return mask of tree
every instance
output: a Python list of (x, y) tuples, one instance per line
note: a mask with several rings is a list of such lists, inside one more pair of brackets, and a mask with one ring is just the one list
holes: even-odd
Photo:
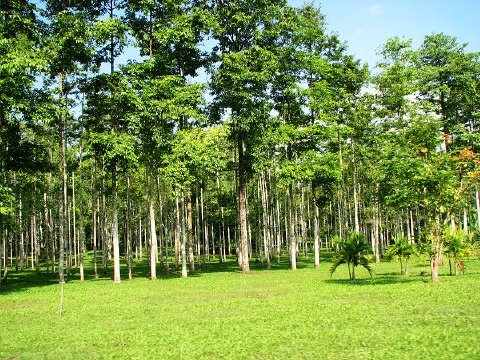
[[(126, 3), (126, 19), (131, 27), (141, 54), (148, 57), (145, 63), (135, 65), (131, 67), (136, 77), (140, 76), (143, 79), (134, 79), (135, 87), (142, 95), (142, 100), (147, 101), (140, 111), (142, 125), (141, 136), (147, 168), (147, 183), (154, 184), (158, 181), (158, 171), (168, 150), (176, 128), (182, 130), (199, 121), (198, 110), (203, 101), (201, 93), (203, 87), (198, 84), (192, 84), (187, 81), (187, 77), (194, 77), (201, 66), (205, 65), (206, 59), (204, 52), (200, 50), (200, 44), (206, 31), (207, 14), (197, 2), (188, 0), (172, 2), (133, 0)], [(153, 210), (155, 203), (152, 192), (153, 186), (148, 188), (148, 197), (152, 245), (151, 250), (151, 259), (156, 258), (155, 214)], [(187, 218), (191, 220), (191, 189), (184, 189), (187, 202)], [(191, 270), (194, 271), (193, 250), (190, 246), (190, 260)], [(190, 222), (187, 227), (188, 239), (192, 239), (192, 228)], [(151, 277), (155, 278), (154, 271), (155, 261), (151, 260)]]
[[(411, 256), (416, 254), (417, 252), (415, 245), (410, 242), (406, 237), (401, 237), (395, 239), (393, 244), (388, 247), (386, 251), (386, 255), (398, 258), (400, 262), (401, 272), (399, 272), (403, 275), (408, 275), (408, 261), (411, 257)], [(402, 265), (405, 264), (405, 266)]]
[[(87, 87), (88, 94), (85, 112), (85, 125), (88, 131), (88, 142), (91, 153), (103, 159), (106, 167), (111, 172), (112, 216), (112, 244), (114, 252), (114, 282), (120, 282), (120, 257), (118, 223), (118, 171), (127, 171), (138, 163), (137, 148), (137, 140), (135, 136), (136, 124), (135, 118), (132, 114), (136, 106), (138, 99), (130, 85), (126, 76), (118, 72), (110, 74), (100, 74), (91, 79)], [(106, 258), (105, 246), (103, 257)]]
[(419, 69), (420, 79), (420, 98), (425, 99), (428, 104), (433, 106), (432, 111), (439, 115), (442, 121), (445, 147), (449, 149), (456, 141), (462, 143), (462, 132), (458, 132), (463, 128), (472, 131), (478, 131), (477, 117), (480, 100), (478, 94), (480, 87), (480, 81), (478, 74), (480, 67), (480, 53), (466, 53), (466, 44), (459, 44), (456, 38), (441, 33), (426, 36), (418, 52), (416, 64)]
[(279, 37), (277, 24), (282, 22), (282, 10), (286, 3), (282, 0), (240, 1), (230, 2), (222, 0), (211, 1), (211, 10), (214, 16), (213, 37), (218, 43), (215, 54), (218, 64), (213, 71), (211, 84), (213, 97), (212, 113), (217, 120), (228, 114), (231, 118), (231, 136), (236, 145), (237, 157), (238, 200), (239, 231), (238, 252), (239, 263), (243, 272), (249, 272), (248, 230), (247, 225), (247, 181), (252, 169), (251, 155), (252, 147), (267, 126), (273, 105), (268, 101), (268, 87), (271, 83), (277, 66), (275, 51)]
[(372, 276), (372, 271), (367, 258), (365, 255), (370, 252), (370, 247), (367, 243), (364, 234), (353, 233), (345, 240), (338, 242), (339, 249), (333, 258), (330, 270), (330, 274), (333, 274), (339, 265), (346, 263), (348, 267), (350, 280), (355, 280), (355, 268), (359, 265), (363, 266)]

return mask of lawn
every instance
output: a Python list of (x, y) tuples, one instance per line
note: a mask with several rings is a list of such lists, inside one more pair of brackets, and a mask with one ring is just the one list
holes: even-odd
[(421, 271), (428, 271), (428, 264), (420, 262), (410, 264), (411, 276), (399, 276), (399, 263), (389, 262), (374, 264), (373, 279), (362, 269), (357, 270), (358, 281), (349, 282), (346, 266), (340, 267), (331, 278), (328, 272), (329, 262), (324, 259), (319, 270), (311, 268), (312, 259), (300, 262), (298, 271), (286, 270), (288, 264), (282, 263), (270, 271), (262, 270), (260, 264), (252, 263), (253, 270), (247, 275), (237, 272), (233, 258), (226, 264), (209, 263), (204, 270), (182, 280), (175, 272), (169, 277), (151, 281), (145, 277), (146, 269), (137, 263), (137, 278), (114, 285), (109, 278), (78, 280), (76, 273), (65, 286), (65, 314), (58, 316), (59, 286), (55, 277), (28, 271), (10, 274), (7, 282), (0, 287), (0, 359), (315, 359), (480, 359), (480, 262), (476, 260), (467, 261), (465, 276), (448, 276), (448, 266), (442, 266), (441, 284), (430, 284), (428, 275), (421, 275)]

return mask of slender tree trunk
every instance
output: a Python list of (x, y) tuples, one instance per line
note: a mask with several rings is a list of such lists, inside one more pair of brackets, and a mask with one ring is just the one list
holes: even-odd
[(121, 283), (120, 270), (120, 252), (118, 228), (118, 204), (117, 206), (118, 198), (118, 193), (117, 174), (116, 165), (114, 165), (112, 177), (112, 240), (113, 250), (114, 270), (114, 274), (113, 283)]
[(240, 257), (241, 270), (245, 273), (250, 271), (249, 265), (248, 242), (247, 213), (247, 178), (246, 159), (244, 153), (244, 145), (241, 136), (237, 143), (238, 147), (238, 189), (239, 211), (239, 235)]
[(25, 266), (25, 237), (23, 219), (23, 211), (22, 200), (20, 197), (19, 202), (19, 209), (18, 216), (19, 220), (20, 238), (19, 248), (20, 262), (20, 270), (23, 271)]
[(139, 256), (140, 260), (144, 261), (143, 260), (143, 240), (142, 242), (143, 236), (142, 217), (143, 215), (139, 217), (139, 227), (138, 238)]
[(287, 192), (288, 222), (288, 237), (290, 249), (290, 263), (292, 271), (297, 269), (296, 256), (296, 247), (295, 228), (293, 210), (293, 185), (289, 183)]
[(71, 276), (72, 258), (72, 247), (71, 214), (71, 207), (72, 209), (71, 201), (67, 201), (66, 206), (67, 206), (66, 210), (67, 220), (67, 232), (66, 237), (67, 235), (66, 258), (66, 270), (68, 280)]
[(431, 281), (434, 283), (438, 283), (439, 281), (439, 260), (437, 254), (433, 254), (435, 255), (432, 255), (430, 260), (431, 264)]
[(204, 208), (204, 207), (204, 206), (203, 183), (200, 189), (201, 209), (201, 221), (203, 225), (204, 247), (204, 255), (206, 256), (206, 260), (210, 262), (210, 251), (209, 238), (208, 223), (205, 215)]
[(186, 212), (187, 218), (186, 217), (187, 234), (187, 238), (188, 254), (190, 266), (190, 272), (193, 273), (195, 272), (195, 264), (194, 255), (193, 242), (194, 244), (193, 237), (193, 227), (192, 204), (192, 199), (191, 192), (192, 191), (188, 190), (186, 196)]
[(157, 251), (158, 243), (157, 245), (156, 227), (155, 223), (154, 204), (152, 199), (150, 197), (149, 202), (149, 208), (150, 230), (150, 277), (152, 280), (156, 279), (156, 261)]
[(43, 194), (43, 210), (44, 216), (43, 214), (44, 220), (43, 224), (44, 242), (46, 251), (47, 273), (49, 273), (49, 259), (48, 261), (49, 256), (48, 252), (49, 246), (52, 240), (51, 237), (50, 219), (49, 218), (47, 203), (47, 194), (45, 191)]
[[(278, 230), (277, 233), (277, 246), (276, 250), (277, 254), (277, 263), (280, 264), (281, 256), (282, 236), (281, 216), (280, 215), (281, 211), (280, 207), (279, 194), (277, 189), (276, 192), (276, 214)], [(287, 226), (286, 223), (285, 226)]]
[(129, 173), (126, 178), (127, 186), (127, 204), (126, 235), (126, 240), (127, 244), (126, 249), (127, 253), (126, 255), (127, 259), (128, 273), (128, 277), (130, 280), (133, 278), (132, 269), (133, 260), (132, 249), (132, 211), (130, 195), (130, 182), (131, 182)]
[[(187, 271), (186, 250), (186, 241), (187, 241), (186, 237), (185, 220), (186, 216), (185, 211), (185, 204), (184, 195), (182, 191), (181, 198), (182, 217), (181, 222), (181, 237), (180, 235), (181, 242), (180, 246), (181, 250), (182, 273), (182, 278), (186, 278), (187, 276)], [(180, 212), (178, 209), (178, 201), (177, 203), (177, 210), (179, 214)]]
[(176, 214), (175, 221), (175, 231), (174, 235), (175, 245), (175, 269), (177, 270), (179, 269), (180, 257), (180, 249), (181, 245), (180, 244), (181, 232), (180, 215), (179, 202), (178, 195), (176, 195), (175, 202), (175, 216)]
[(264, 238), (264, 251), (265, 257), (267, 261), (267, 269), (271, 270), (270, 247), (270, 232), (268, 216), (269, 216), (269, 211), (267, 189), (266, 182), (264, 174), (262, 174), (259, 179), (259, 187), (261, 199), (262, 207), (262, 213), (263, 217), (262, 218)]
[(162, 204), (160, 190), (160, 178), (157, 174), (156, 179), (156, 189), (158, 208), (158, 217), (159, 231), (157, 237), (157, 251), (156, 262), (159, 263), (161, 268), (163, 264), (163, 252), (162, 248), (163, 240), (163, 233), (162, 231), (163, 225)]
[[(59, 165), (60, 163), (59, 171), (58, 188), (59, 192), (58, 201), (58, 209), (59, 213), (58, 222), (58, 227), (59, 265), (58, 265), (60, 289), (60, 296), (59, 313), (61, 317), (63, 313), (64, 287), (65, 282), (64, 275), (64, 260), (65, 226), (65, 212), (67, 197), (67, 183), (66, 160), (65, 122), (64, 109), (60, 108), (59, 131)], [(66, 75), (64, 72), (59, 75), (59, 98), (61, 106), (63, 101), (63, 85)]]
[(108, 272), (108, 239), (106, 226), (107, 226), (106, 200), (105, 195), (106, 190), (105, 189), (105, 160), (106, 159), (102, 158), (102, 162), (101, 185), (101, 195), (102, 199), (101, 203), (100, 226), (100, 230), (102, 246), (102, 255), (103, 271), (103, 275), (106, 275)]
[(315, 207), (314, 228), (314, 267), (315, 269), (319, 268), (320, 260), (319, 232), (320, 212), (320, 211), (319, 207), (315, 201), (314, 207)]
[(301, 235), (303, 254), (306, 259), (308, 257), (307, 236), (306, 224), (305, 215), (305, 187), (303, 183), (301, 185), (301, 198), (300, 217), (301, 231)]
[[(34, 204), (33, 208), (32, 223), (32, 238), (34, 239), (35, 263), (35, 269), (38, 274), (40, 271), (40, 250), (41, 252), (40, 245), (40, 240), (38, 236), (37, 229), (37, 217), (36, 208)], [(35, 191), (36, 193), (36, 188)], [(1, 256), (0, 259), (1, 261)]]
[(94, 275), (97, 280), (99, 276), (100, 275), (98, 275), (97, 262), (97, 249), (98, 235), (97, 237), (98, 231), (97, 226), (98, 222), (98, 218), (99, 206), (100, 206), (98, 197), (97, 199), (96, 197), (93, 202), (93, 212), (92, 216), (93, 228), (93, 241), (93, 252), (94, 257), (93, 261), (94, 269)]
[(78, 264), (77, 259), (78, 248), (77, 250), (77, 243), (78, 235), (77, 231), (76, 214), (76, 209), (75, 178), (75, 174), (72, 170), (71, 178), (72, 176), (72, 211), (72, 218), (73, 224), (72, 228), (73, 234), (73, 242), (74, 252), (73, 261), (75, 266), (79, 265)]
[(431, 280), (434, 284), (439, 282), (439, 267), (442, 254), (443, 247), (443, 243), (440, 232), (440, 220), (437, 214), (433, 238), (434, 243), (433, 245), (434, 249), (434, 253), (430, 256), (431, 270)]
[(196, 246), (197, 260), (200, 271), (202, 267), (202, 254), (201, 247), (202, 249), (201, 240), (202, 236), (201, 236), (200, 215), (200, 208), (198, 192), (195, 198), (196, 215), (195, 222), (195, 234)]
[(354, 166), (353, 177), (353, 187), (354, 207), (354, 222), (355, 232), (358, 233), (360, 232), (359, 210), (359, 205), (357, 191), (356, 176), (355, 172), (355, 168)]

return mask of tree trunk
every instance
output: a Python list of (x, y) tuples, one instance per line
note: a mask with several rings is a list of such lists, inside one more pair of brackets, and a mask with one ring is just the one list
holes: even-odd
[(435, 255), (432, 255), (430, 260), (431, 266), (431, 281), (434, 283), (438, 283), (439, 281), (439, 259), (437, 254), (433, 254)]
[(287, 203), (288, 211), (288, 237), (290, 249), (290, 260), (291, 270), (297, 270), (296, 255), (296, 249), (295, 228), (293, 210), (293, 188), (292, 184), (289, 184), (287, 193), (287, 197), (288, 205)]
[(112, 237), (114, 268), (114, 274), (113, 283), (121, 283), (120, 272), (120, 255), (119, 246), (118, 223), (118, 208), (117, 203), (118, 199), (117, 184), (117, 175), (116, 164), (114, 167), (112, 177)]
[(151, 189), (149, 187), (148, 192), (148, 203), (149, 209), (148, 214), (149, 212), (150, 234), (150, 277), (152, 280), (156, 279), (156, 270), (157, 248), (158, 246), (157, 239), (154, 208), (154, 203)]
[(210, 259), (210, 252), (209, 237), (208, 224), (204, 210), (204, 202), (203, 187), (203, 183), (200, 189), (201, 217), (201, 221), (203, 225), (204, 248), (204, 257), (205, 255), (207, 261), (211, 260)]
[(314, 228), (314, 267), (315, 269), (319, 268), (320, 261), (319, 232), (320, 212), (319, 206), (318, 206), (315, 201), (315, 207)]
[(37, 227), (37, 216), (35, 206), (33, 207), (32, 224), (32, 236), (34, 240), (35, 261), (35, 269), (38, 274), (40, 271), (40, 250), (41, 252), (40, 245), (40, 239), (38, 238)]
[(159, 229), (157, 242), (159, 246), (158, 247), (157, 256), (156, 260), (158, 264), (159, 262), (161, 268), (163, 264), (163, 252), (162, 248), (163, 240), (163, 211), (161, 198), (160, 187), (160, 178), (157, 174), (156, 179), (156, 184), (158, 208), (158, 217)]
[[(185, 206), (184, 195), (182, 191), (181, 198), (181, 210), (182, 217), (179, 223), (181, 223), (180, 246), (181, 253), (182, 273), (182, 278), (186, 278), (187, 276), (186, 252), (186, 239), (185, 220), (186, 216), (185, 215)], [(178, 203), (178, 198), (177, 200), (177, 216), (179, 216), (180, 212), (178, 208), (179, 204)]]
[(43, 225), (44, 242), (46, 251), (47, 273), (49, 273), (49, 256), (48, 252), (49, 246), (52, 240), (51, 235), (50, 219), (49, 219), (47, 203), (47, 194), (45, 191), (43, 194), (43, 209), (44, 215), (43, 213), (44, 221), (42, 225)]
[(132, 269), (133, 258), (132, 251), (132, 233), (131, 235), (132, 230), (131, 211), (132, 213), (130, 194), (130, 175), (127, 174), (127, 180), (126, 178), (127, 186), (127, 204), (126, 235), (126, 249), (127, 253), (126, 255), (127, 259), (128, 273), (128, 277), (130, 280), (133, 278)]
[(93, 207), (93, 212), (92, 216), (93, 228), (92, 232), (93, 238), (93, 252), (94, 260), (93, 258), (94, 271), (94, 275), (97, 280), (99, 276), (100, 275), (98, 275), (97, 262), (97, 246), (98, 238), (97, 233), (98, 231), (97, 227), (98, 223), (98, 213), (100, 204), (99, 203), (99, 199), (97, 198), (96, 197), (95, 201), (92, 201)]
[(270, 249), (271, 237), (269, 221), (269, 213), (268, 196), (265, 176), (262, 174), (259, 179), (259, 187), (261, 199), (262, 207), (262, 213), (263, 217), (262, 217), (264, 240), (264, 252), (267, 262), (267, 269), (270, 270), (271, 268)]
[[(64, 276), (64, 250), (65, 228), (65, 208), (67, 196), (67, 184), (66, 161), (65, 136), (65, 117), (63, 113), (63, 109), (60, 110), (59, 129), (59, 176), (58, 183), (59, 187), (58, 206), (59, 215), (58, 220), (58, 227), (59, 263), (58, 267), (59, 275), (59, 281), (63, 292)], [(61, 73), (59, 76), (59, 99), (61, 104), (63, 101), (63, 82), (67, 74)], [(62, 313), (63, 300), (61, 301), (60, 314)]]
[(303, 253), (304, 257), (307, 258), (308, 256), (307, 236), (307, 232), (305, 216), (305, 187), (303, 183), (301, 185), (301, 200), (300, 217), (301, 233), (301, 237)]
[(72, 223), (73, 239), (72, 237), (73, 245), (73, 254), (74, 254), (73, 258), (73, 262), (76, 267), (78, 263), (77, 260), (77, 255), (78, 251), (77, 244), (78, 235), (77, 231), (76, 214), (76, 206), (75, 185), (75, 173), (72, 171), (71, 175), (72, 179), (71, 178), (72, 186), (72, 206), (71, 204), (72, 210), (71, 208), (72, 216)]
[(239, 139), (237, 144), (238, 146), (238, 189), (239, 211), (239, 228), (240, 264), (241, 270), (245, 273), (250, 271), (249, 265), (248, 242), (247, 213), (247, 178), (246, 159), (244, 153), (244, 147), (243, 140)]
[(108, 249), (107, 228), (106, 230), (107, 223), (106, 204), (105, 191), (106, 193), (105, 186), (105, 161), (102, 157), (102, 162), (101, 185), (101, 195), (102, 199), (101, 203), (100, 226), (100, 230), (102, 246), (102, 255), (103, 271), (103, 275), (106, 275), (108, 271)]
[(434, 284), (439, 282), (439, 268), (440, 262), (442, 255), (443, 245), (443, 241), (440, 232), (440, 219), (438, 214), (435, 221), (435, 227), (433, 231), (432, 237), (434, 242), (433, 246), (434, 248), (434, 253), (430, 256), (431, 270), (431, 280)]
[(175, 268), (177, 271), (179, 267), (180, 247), (180, 240), (181, 232), (180, 217), (179, 202), (178, 195), (176, 195), (175, 200), (175, 205), (176, 203), (175, 210), (175, 231), (174, 235), (175, 247)]
[(186, 214), (187, 238), (188, 254), (190, 266), (190, 272), (193, 273), (195, 272), (195, 264), (194, 255), (193, 242), (194, 244), (193, 237), (193, 226), (192, 203), (192, 199), (191, 192), (192, 191), (188, 190), (186, 196)]

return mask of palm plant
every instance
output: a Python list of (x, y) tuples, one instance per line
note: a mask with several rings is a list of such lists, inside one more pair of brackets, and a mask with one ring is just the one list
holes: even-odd
[[(394, 243), (387, 248), (386, 253), (387, 256), (396, 257), (400, 260), (401, 273), (403, 275), (408, 275), (408, 261), (412, 255), (417, 254), (417, 250), (416, 246), (409, 241), (406, 237), (400, 237), (395, 239), (394, 238)], [(405, 264), (405, 266), (402, 265)]]
[(338, 250), (336, 254), (333, 258), (333, 262), (330, 269), (330, 274), (333, 274), (339, 265), (346, 263), (348, 267), (350, 280), (355, 280), (355, 268), (359, 265), (363, 266), (368, 271), (371, 276), (372, 274), (372, 270), (368, 263), (369, 262), (365, 255), (371, 251), (370, 247), (367, 243), (364, 235), (359, 233), (352, 233), (347, 239), (339, 242), (338, 244)]
[(454, 266), (456, 276), (457, 274), (457, 268), (461, 262), (461, 258), (468, 256), (474, 255), (475, 251), (470, 241), (470, 236), (467, 231), (451, 226), (445, 230), (445, 237), (444, 252), (448, 257), (449, 261), (449, 265), (450, 275), (453, 275), (452, 266), (452, 259)]

